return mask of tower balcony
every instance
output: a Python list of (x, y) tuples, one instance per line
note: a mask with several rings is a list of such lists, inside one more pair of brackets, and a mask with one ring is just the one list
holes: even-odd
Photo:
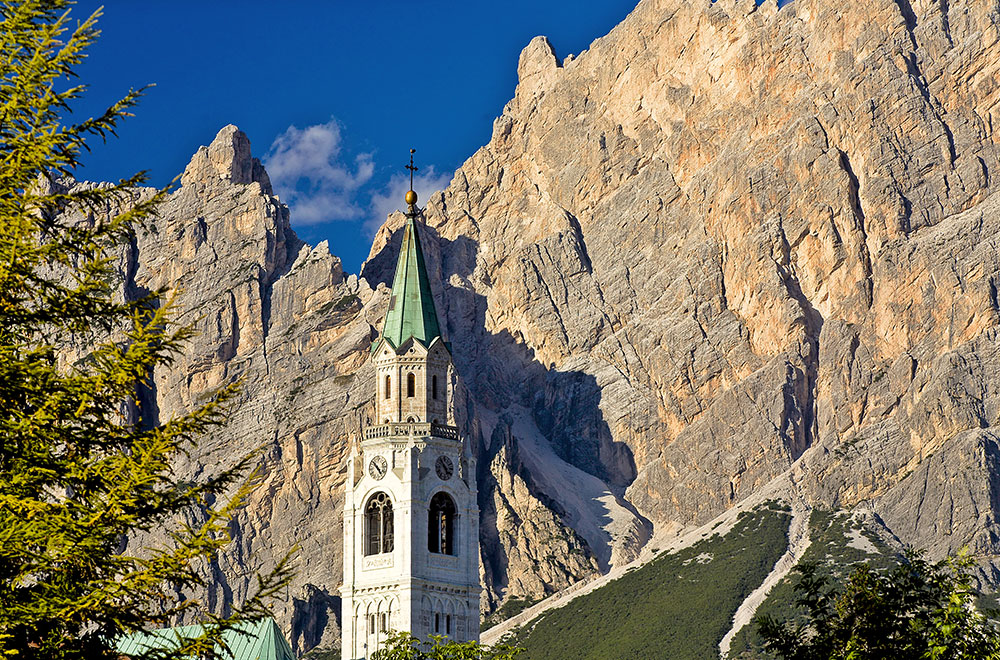
[(430, 436), (458, 441), (460, 440), (458, 429), (454, 426), (434, 423), (390, 423), (367, 427), (363, 432), (364, 441), (392, 437), (425, 437)]

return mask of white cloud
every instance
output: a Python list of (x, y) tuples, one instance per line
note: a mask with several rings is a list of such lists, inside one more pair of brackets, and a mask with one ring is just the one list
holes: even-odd
[[(369, 234), (373, 235), (385, 220), (388, 215), (397, 210), (402, 210), (405, 205), (404, 197), (410, 186), (408, 174), (398, 173), (391, 177), (384, 193), (377, 193), (372, 195), (371, 206), (371, 218), (364, 224)], [(452, 178), (452, 174), (436, 174), (434, 166), (425, 166), (422, 173), (414, 176), (413, 187), (418, 195), (418, 206), (424, 206), (432, 193), (442, 190), (446, 187)]]
[[(352, 160), (343, 156), (341, 127), (333, 117), (328, 122), (301, 128), (291, 125), (274, 140), (263, 160), (274, 190), (290, 206), (292, 222), (297, 225), (308, 225), (337, 220), (363, 220), (365, 229), (372, 236), (389, 214), (405, 206), (404, 195), (410, 186), (408, 172), (394, 173), (382, 191), (371, 194), (368, 204), (363, 201), (374, 173), (374, 164), (370, 153), (360, 154)], [(419, 197), (418, 205), (425, 204), (432, 193), (444, 189), (450, 181), (452, 174), (437, 174), (433, 166), (424, 166), (414, 178), (413, 185)]]
[(275, 191), (291, 207), (291, 218), (294, 223), (304, 225), (333, 220), (356, 219), (364, 215), (364, 210), (355, 199), (356, 192), (371, 179), (375, 168), (370, 154), (359, 154), (351, 164), (341, 162), (342, 141), (340, 128), (334, 118), (328, 122), (300, 129), (293, 125), (275, 139), (263, 160)]

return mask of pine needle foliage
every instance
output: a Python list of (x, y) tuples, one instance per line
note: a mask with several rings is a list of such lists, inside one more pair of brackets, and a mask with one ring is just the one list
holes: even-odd
[[(63, 185), (87, 149), (86, 139), (107, 139), (138, 102), (143, 90), (132, 90), (100, 116), (77, 123), (63, 123), (86, 86), (76, 82), (74, 71), (98, 37), (97, 12), (81, 22), (70, 19), (68, 0), (0, 0), (0, 657), (19, 659), (113, 658), (115, 641), (124, 633), (167, 626), (181, 614), (205, 624), (205, 634), (170, 651), (150, 651), (149, 658), (225, 656), (221, 633), (239, 622), (267, 615), (267, 604), (290, 580), (287, 556), (268, 576), (258, 578), (257, 592), (225, 618), (205, 611), (197, 601), (181, 596), (203, 584), (202, 569), (228, 541), (227, 525), (249, 491), (251, 457), (198, 482), (181, 481), (172, 471), (173, 460), (224, 421), (237, 391), (234, 384), (217, 391), (203, 406), (163, 423), (141, 417), (140, 390), (149, 386), (153, 369), (169, 366), (193, 331), (171, 324), (171, 307), (162, 290), (135, 301), (116, 294), (116, 258), (168, 193), (167, 188), (140, 197), (134, 189), (146, 179), (143, 173), (104, 187)], [(125, 541), (153, 530), (170, 535), (166, 547), (133, 549)], [(74, 359), (78, 347), (96, 346)]]

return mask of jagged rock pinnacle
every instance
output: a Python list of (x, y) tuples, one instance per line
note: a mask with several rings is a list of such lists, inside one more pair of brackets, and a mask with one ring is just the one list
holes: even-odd
[(222, 128), (207, 147), (200, 147), (187, 166), (181, 180), (182, 185), (190, 185), (196, 182), (206, 183), (215, 180), (222, 180), (239, 184), (259, 183), (266, 194), (272, 194), (270, 181), (260, 161), (252, 156), (250, 142), (246, 134), (231, 124)]

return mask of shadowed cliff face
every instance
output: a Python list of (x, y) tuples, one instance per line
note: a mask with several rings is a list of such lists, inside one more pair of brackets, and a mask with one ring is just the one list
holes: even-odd
[[(707, 521), (791, 468), (797, 495), (827, 506), (872, 508), (899, 539), (942, 553), (970, 543), (990, 584), (996, 584), (1000, 479), (998, 308), (1000, 217), (1000, 5), (996, 2), (793, 1), (779, 11), (772, 2), (642, 2), (624, 22), (584, 53), (560, 63), (545, 38), (535, 38), (520, 56), (517, 93), (494, 124), (493, 138), (460, 168), (448, 188), (426, 201), (425, 251), (446, 336), (452, 342), (457, 372), (453, 414), (479, 455), (485, 608), (513, 595), (536, 597), (634, 557), (651, 532)], [(193, 404), (210, 388), (242, 376), (246, 385), (232, 422), (181, 469), (197, 472), (263, 445), (262, 484), (233, 525), (235, 545), (214, 567), (217, 601), (246, 594), (252, 571), (269, 565), (295, 542), (301, 546), (299, 573), (283, 615), (298, 649), (337, 644), (344, 464), (350, 441), (370, 414), (373, 386), (366, 352), (383, 316), (402, 216), (389, 216), (360, 277), (346, 276), (325, 243), (313, 249), (297, 240), (243, 134), (228, 126), (194, 157), (151, 234), (141, 236), (122, 268), (128, 291), (172, 287), (182, 315), (201, 332), (184, 358), (156, 376), (149, 403), (161, 417)]]

